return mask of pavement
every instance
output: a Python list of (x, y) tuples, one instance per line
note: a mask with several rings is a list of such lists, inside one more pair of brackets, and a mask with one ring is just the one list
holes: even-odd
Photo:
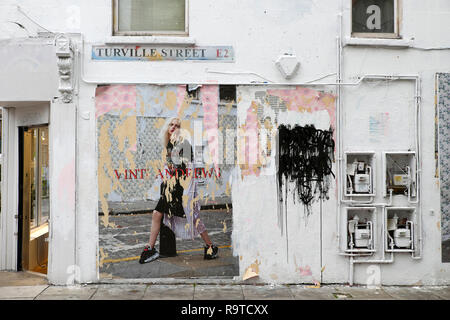
[(201, 239), (189, 240), (177, 240), (177, 256), (159, 259), (148, 264), (140, 265), (137, 261), (141, 251), (148, 238), (151, 222), (151, 214), (147, 213), (110, 215), (110, 220), (116, 225), (115, 229), (100, 227), (100, 245), (103, 254), (100, 267), (100, 278), (97, 283), (68, 286), (55, 286), (48, 283), (45, 275), (29, 272), (12, 272), (0, 271), (0, 300), (188, 300), (208, 301), (215, 300), (344, 300), (450, 300), (450, 286), (384, 286), (376, 288), (369, 288), (362, 286), (330, 285), (263, 285), (257, 282), (250, 282), (235, 281), (235, 276), (239, 274), (237, 257), (233, 257), (231, 243), (232, 217), (232, 209), (227, 210), (202, 210), (201, 217), (207, 228), (214, 243), (219, 246), (220, 259), (207, 261), (203, 260), (203, 244)]
[(386, 286), (375, 288), (369, 288), (361, 286), (329, 285), (316, 286), (300, 285), (274, 285), (234, 284), (230, 283), (214, 284), (193, 280), (183, 283), (179, 281), (172, 284), (162, 283), (148, 283), (144, 281), (137, 283), (101, 283), (70, 286), (59, 286), (49, 285), (45, 277), (29, 272), (10, 272), (2, 271), (0, 275), (0, 300), (209, 300), (344, 300), (450, 300), (450, 286), (423, 286), (419, 287), (401, 286)]

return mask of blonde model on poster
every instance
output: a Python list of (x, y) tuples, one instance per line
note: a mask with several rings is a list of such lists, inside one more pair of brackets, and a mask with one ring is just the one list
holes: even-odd
[[(161, 221), (173, 231), (178, 238), (185, 239), (194, 239), (195, 236), (200, 235), (205, 243), (204, 254), (204, 259), (215, 259), (218, 255), (218, 248), (212, 244), (205, 227), (199, 216), (200, 208), (199, 202), (195, 201), (196, 193), (196, 180), (188, 173), (194, 170), (192, 161), (193, 157), (192, 152), (192, 148), (187, 135), (180, 130), (181, 122), (179, 118), (171, 118), (166, 124), (162, 130), (161, 141), (166, 152), (166, 157), (164, 170), (161, 173), (162, 180), (159, 200), (153, 212), (149, 243), (145, 247), (142, 253), (139, 261), (141, 264), (153, 261), (159, 257), (159, 253), (155, 248), (156, 239), (160, 231)], [(167, 172), (169, 177), (164, 177)]]

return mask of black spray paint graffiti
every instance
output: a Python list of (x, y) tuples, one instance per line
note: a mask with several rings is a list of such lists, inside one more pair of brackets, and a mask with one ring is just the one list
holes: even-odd
[(313, 125), (301, 126), (295, 125), (292, 129), (290, 126), (280, 125), (278, 129), (278, 139), (279, 146), (278, 165), (278, 184), (280, 201), (283, 201), (282, 191), (283, 181), (288, 182), (293, 182), (295, 186), (293, 197), (294, 203), (297, 197), (306, 207), (309, 215), (311, 204), (318, 199), (328, 199), (329, 183), (329, 177), (334, 175), (331, 169), (334, 155), (334, 146), (333, 133), (331, 128), (327, 131), (316, 129)]
[(278, 222), (282, 235), (285, 227), (286, 247), (286, 253), (287, 263), (289, 263), (288, 211), (287, 208), (287, 197), (289, 193), (289, 185), (294, 184), (294, 189), (292, 193), (294, 204), (297, 197), (304, 205), (306, 216), (310, 216), (312, 203), (318, 199), (328, 199), (329, 183), (329, 178), (334, 175), (331, 169), (334, 155), (334, 147), (333, 132), (331, 128), (327, 131), (316, 129), (313, 125), (301, 126), (295, 125), (292, 129), (291, 126), (280, 125), (278, 128), (277, 148), (278, 152), (277, 162), (278, 174), (277, 179), (279, 199)]

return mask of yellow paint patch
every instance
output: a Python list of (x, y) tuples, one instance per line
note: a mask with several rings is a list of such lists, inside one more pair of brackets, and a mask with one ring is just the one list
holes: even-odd
[(231, 194), (231, 187), (229, 182), (227, 182), (226, 185), (225, 194), (228, 196), (232, 195)]
[(245, 280), (259, 276), (259, 268), (260, 262), (256, 259), (254, 263), (249, 266), (246, 270), (243, 277), (243, 280)]
[[(124, 151), (129, 164), (129, 169), (134, 170), (135, 166), (134, 159), (134, 154), (130, 149), (136, 147), (137, 135), (136, 129), (137, 127), (137, 123), (136, 116), (129, 116), (119, 125), (113, 131), (115, 136), (118, 140), (118, 146), (119, 150)], [(124, 150), (125, 146), (125, 142), (127, 139), (129, 148)]]
[(182, 200), (184, 208), (185, 207), (188, 205), (189, 196), (187, 195), (182, 195)]
[[(183, 101), (178, 111), (178, 114), (177, 114), (180, 119), (183, 118), (184, 118), (184, 113), (186, 109), (188, 109), (191, 104), (193, 98), (189, 96), (186, 96)], [(188, 123), (188, 128), (190, 128), (190, 121), (188, 120), (183, 120)], [(183, 123), (181, 127), (183, 128)]]
[(112, 162), (110, 153), (111, 143), (109, 137), (108, 131), (110, 127), (110, 121), (103, 123), (100, 129), (99, 142), (99, 162), (98, 179), (99, 195), (102, 211), (104, 215), (100, 218), (102, 222), (105, 227), (115, 227), (114, 224), (109, 222), (109, 208), (107, 200), (107, 195), (114, 189), (121, 188), (123, 191), (123, 188), (119, 181), (119, 180), (113, 178), (114, 174), (112, 166)]
[(105, 258), (109, 257), (108, 256), (108, 253), (105, 253), (103, 249), (104, 248), (100, 248), (100, 256), (101, 254), (99, 264), (100, 267), (104, 266), (103, 265), (104, 262), (105, 264)]
[(221, 230), (225, 233), (227, 231), (227, 227), (226, 222), (224, 219), (222, 222), (223, 226), (223, 230)]
[(185, 119), (187, 120), (181, 120), (181, 129), (183, 129), (189, 132), (191, 138), (192, 137), (194, 136), (194, 132), (192, 127), (191, 126), (191, 120), (189, 119)]
[(166, 107), (170, 110), (174, 110), (174, 109), (176, 105), (177, 97), (175, 92), (173, 91), (168, 91), (166, 94), (165, 107)]
[(159, 61), (163, 60), (163, 58), (160, 52), (156, 51), (155, 54), (155, 55), (150, 56), (146, 56), (145, 58), (150, 61)]
[(163, 118), (158, 118), (155, 123), (154, 126), (156, 129), (160, 129), (164, 126), (165, 122), (165, 119)]
[(234, 101), (227, 103), (225, 107), (227, 111), (225, 115), (231, 114), (229, 113), (231, 112)]
[(313, 280), (314, 285), (312, 286), (307, 286), (307, 288), (320, 288), (321, 286), (320, 282), (315, 280), (314, 282)]
[(145, 104), (144, 100), (142, 96), (139, 92), (139, 91), (136, 92), (137, 96), (137, 100), (139, 100), (140, 110), (141, 115), (144, 115), (145, 113)]
[(199, 106), (197, 106), (196, 110), (192, 113), (191, 117), (194, 118), (198, 118), (199, 108)]

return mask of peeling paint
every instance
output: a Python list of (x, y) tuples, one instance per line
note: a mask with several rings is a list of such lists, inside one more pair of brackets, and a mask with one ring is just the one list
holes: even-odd
[(246, 270), (244, 274), (243, 278), (244, 282), (245, 280), (259, 276), (259, 266), (261, 263), (256, 258), (255, 262), (250, 265)]

